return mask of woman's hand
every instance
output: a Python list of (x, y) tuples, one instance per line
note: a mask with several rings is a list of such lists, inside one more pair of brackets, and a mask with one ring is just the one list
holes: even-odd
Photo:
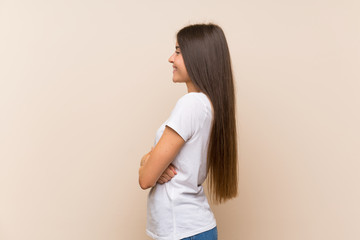
[(170, 164), (169, 166), (163, 173), (160, 177), (157, 182), (158, 183), (162, 184), (167, 182), (171, 180), (177, 173), (175, 169), (174, 165)]
[[(157, 182), (158, 183), (162, 184), (167, 182), (171, 180), (177, 173), (173, 164), (170, 164), (167, 168), (162, 174), (160, 177)], [(140, 167), (144, 166), (144, 165), (149, 158), (154, 148), (153, 146), (150, 151), (142, 157), (140, 164)]]

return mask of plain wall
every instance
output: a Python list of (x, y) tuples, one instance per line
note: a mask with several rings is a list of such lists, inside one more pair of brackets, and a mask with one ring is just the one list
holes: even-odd
[(176, 32), (188, 23), (213, 22), (219, 24), (226, 34), (231, 54), (236, 87), (239, 149), (239, 197), (222, 205), (212, 207), (217, 220), (220, 240), (277, 240), (360, 239), (360, 190), (359, 186), (360, 106), (360, 32), (359, 1), (280, 0), (208, 1), (173, 1), (169, 0), (139, 1), (68, 0), (64, 1), (25, 0), (1, 0), (0, 5), (0, 240), (81, 240), (150, 239), (145, 235), (147, 190), (143, 192), (138, 184), (138, 168), (141, 157), (149, 151), (154, 142), (156, 130), (168, 117), (177, 100), (187, 92), (185, 84), (173, 84), (172, 79), (172, 67), (167, 61), (174, 50)]

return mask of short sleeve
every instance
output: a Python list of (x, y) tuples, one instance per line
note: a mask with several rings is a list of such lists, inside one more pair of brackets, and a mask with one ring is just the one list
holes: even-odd
[(201, 109), (199, 109), (199, 102), (192, 94), (187, 94), (179, 99), (171, 113), (171, 114), (166, 123), (166, 126), (168, 126), (178, 133), (184, 140), (185, 142), (189, 140), (194, 134), (196, 130), (200, 120), (199, 120)]

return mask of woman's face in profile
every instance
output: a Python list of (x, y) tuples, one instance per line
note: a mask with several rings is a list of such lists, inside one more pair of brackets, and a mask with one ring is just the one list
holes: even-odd
[(175, 51), (170, 57), (168, 60), (173, 66), (173, 82), (186, 82), (190, 81), (190, 78), (187, 72), (183, 59), (180, 48), (177, 42), (176, 41)]

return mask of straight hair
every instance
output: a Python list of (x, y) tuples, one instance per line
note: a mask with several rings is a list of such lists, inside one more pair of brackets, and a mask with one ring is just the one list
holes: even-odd
[(210, 23), (208, 24), (196, 24), (187, 26), (183, 28), (178, 32), (176, 37), (181, 51), (186, 69), (191, 80), (198, 89), (208, 96), (211, 101), (214, 112), (207, 154), (207, 164), (208, 182), (207, 184), (210, 195), (210, 200), (216, 204), (224, 202), (229, 199), (236, 197), (238, 193), (238, 168), (237, 135), (235, 105), (235, 97), (234, 86), (230, 55), (228, 45), (223, 30), (216, 24)]

